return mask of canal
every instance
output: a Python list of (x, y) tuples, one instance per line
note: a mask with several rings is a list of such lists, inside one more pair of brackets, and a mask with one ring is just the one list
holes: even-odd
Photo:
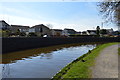
[(55, 74), (69, 63), (76, 59), (77, 58), (88, 52), (88, 50), (91, 50), (95, 48), (96, 46), (96, 44), (71, 44), (67, 45), (62, 45), (50, 47), (40, 48), (29, 50), (22, 51), (16, 52), (5, 54), (3, 54), (2, 59), (2, 63), (0, 64), (2, 67), (2, 77), (5, 78), (52, 78)]

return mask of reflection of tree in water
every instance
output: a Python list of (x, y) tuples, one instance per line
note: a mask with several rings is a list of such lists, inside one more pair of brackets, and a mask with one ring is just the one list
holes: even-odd
[(96, 44), (92, 45), (86, 45), (87, 48), (95, 48), (96, 46)]
[[(53, 52), (50, 53), (42, 53), (39, 55), (40, 56), (40, 59), (51, 59), (53, 57)], [(85, 48), (90, 48), (91, 49), (92, 48), (92, 49), (95, 48), (97, 46), (97, 44), (92, 44), (92, 45), (82, 45), (82, 46), (85, 46)], [(63, 48), (63, 51), (65, 49), (65, 50), (69, 50), (69, 51), (73, 49), (73, 50), (75, 50), (73, 49), (74, 47), (69, 47), (69, 48)], [(59, 49), (54, 51), (59, 51)], [(78, 46), (78, 47), (80, 47)], [(81, 45), (80, 46), (81, 46)], [(75, 47), (76, 48), (76, 47)]]
[(52, 57), (52, 53), (46, 53), (48, 54), (43, 53), (41, 54), (40, 55), (40, 59), (46, 58), (47, 59), (51, 59)]
[(2, 77), (5, 78), (10, 78), (10, 68), (9, 64), (3, 64), (2, 67)]

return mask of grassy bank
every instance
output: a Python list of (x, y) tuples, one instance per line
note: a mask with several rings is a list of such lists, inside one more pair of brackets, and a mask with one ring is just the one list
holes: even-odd
[(58, 79), (56, 80), (67, 78), (80, 78), (78, 79), (83, 78), (91, 78), (91, 72), (90, 67), (94, 65), (95, 58), (99, 55), (100, 51), (104, 49), (106, 47), (112, 45), (117, 44), (119, 43), (105, 43), (107, 44), (100, 45), (98, 46), (94, 49), (90, 51), (89, 50), (87, 54), (85, 54), (72, 62), (72, 63), (69, 64), (65, 67), (58, 73), (53, 77), (53, 80), (56, 79), (54, 80)]

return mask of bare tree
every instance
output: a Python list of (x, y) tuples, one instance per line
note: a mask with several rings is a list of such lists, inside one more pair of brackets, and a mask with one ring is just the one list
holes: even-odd
[(120, 25), (120, 1), (114, 0), (108, 0), (110, 1), (106, 0), (108, 1), (105, 0), (104, 2), (99, 2), (98, 5), (100, 13), (103, 17), (105, 20), (105, 22), (110, 23), (108, 22), (112, 22), (118, 25), (119, 27)]
[(53, 25), (51, 24), (46, 24), (47, 27), (51, 29), (53, 28)]

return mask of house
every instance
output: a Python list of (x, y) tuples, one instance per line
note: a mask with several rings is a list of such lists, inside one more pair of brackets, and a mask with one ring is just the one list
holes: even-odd
[(81, 32), (76, 32), (76, 35), (81, 35), (83, 33)]
[(108, 34), (112, 34), (114, 32), (112, 28), (110, 29), (106, 29), (106, 30)]
[(28, 32), (31, 33), (35, 33), (35, 28), (34, 27), (30, 27)]
[(111, 34), (114, 36), (120, 36), (120, 32), (119, 31), (115, 31)]
[(76, 31), (73, 29), (69, 29), (65, 28), (62, 33), (62, 35), (67, 36), (76, 34)]
[(111, 29), (101, 29), (100, 31), (100, 35), (103, 36), (112, 36), (114, 31), (113, 31), (112, 27)]
[(1, 20), (0, 23), (0, 29), (3, 30), (11, 30), (11, 26), (3, 20)]
[(46, 35), (50, 36), (51, 30), (46, 26), (42, 24), (38, 24), (40, 25), (36, 25), (32, 27), (29, 29), (29, 33), (33, 32), (34, 33), (38, 36)]
[(62, 36), (62, 31), (64, 30), (60, 29), (51, 29), (51, 32), (52, 36)]
[(87, 30), (87, 34), (90, 35), (97, 35), (97, 31), (95, 30)]
[(16, 25), (11, 25), (12, 27), (12, 33), (15, 33), (19, 31), (25, 33), (27, 33), (29, 30), (29, 26)]
[(82, 35), (88, 35), (87, 32), (88, 31), (84, 31), (83, 30)]

